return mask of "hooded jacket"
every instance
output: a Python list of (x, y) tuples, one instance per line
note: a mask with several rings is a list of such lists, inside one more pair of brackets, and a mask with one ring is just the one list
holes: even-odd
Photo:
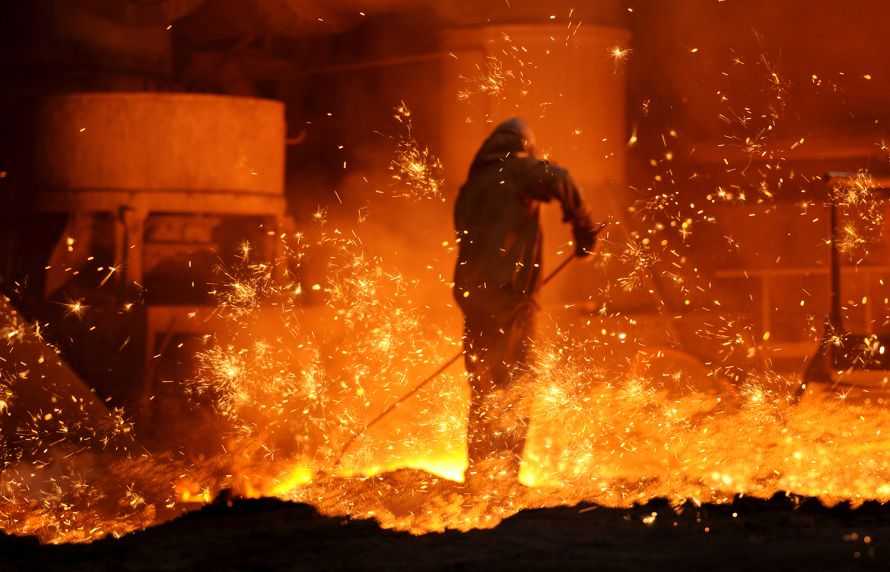
[(592, 221), (579, 189), (566, 170), (534, 156), (534, 137), (528, 126), (520, 118), (512, 118), (497, 126), (475, 155), (467, 180), (460, 189), (455, 206), (454, 219), (459, 249), (454, 281), (454, 297), (465, 312), (481, 307), (492, 313), (514, 308), (525, 302), (533, 301), (541, 285), (542, 239), (539, 217), (540, 204), (555, 200), (560, 203), (564, 221), (570, 223), (575, 229), (592, 227)]

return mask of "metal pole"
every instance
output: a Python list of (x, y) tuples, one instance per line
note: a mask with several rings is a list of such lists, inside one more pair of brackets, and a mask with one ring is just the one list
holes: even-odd
[(837, 241), (837, 206), (833, 200), (830, 204), (830, 249), (831, 271), (831, 301), (830, 320), (832, 328), (834, 328), (836, 332), (840, 332), (842, 325), (842, 316), (840, 304), (841, 271), (839, 251)]

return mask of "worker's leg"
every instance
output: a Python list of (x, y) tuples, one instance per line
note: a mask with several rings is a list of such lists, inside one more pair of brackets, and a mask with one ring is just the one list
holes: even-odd
[(467, 430), (468, 452), (468, 476), (472, 476), (481, 461), (493, 457), (497, 452), (497, 446), (493, 436), (496, 431), (490, 409), (490, 398), (494, 393), (496, 386), (493, 378), (495, 374), (490, 366), (491, 360), (495, 354), (489, 347), (497, 341), (490, 331), (497, 326), (486, 315), (467, 313), (464, 334), (465, 362), (471, 394)]
[(528, 361), (529, 348), (534, 322), (534, 307), (530, 303), (511, 311), (508, 316), (475, 315), (468, 312), (465, 330), (466, 363), (471, 389), (471, 399), (468, 423), (468, 439), (469, 477), (483, 460), (499, 460), (505, 470), (515, 478), (518, 474), (528, 423), (526, 416), (518, 410), (520, 389), (514, 381), (521, 375)]
[(521, 382), (528, 374), (536, 308), (530, 303), (517, 308), (507, 329), (503, 336), (498, 372), (494, 377), (497, 381), (499, 398), (495, 407), (497, 416), (507, 422), (500, 433), (498, 446), (507, 464), (506, 469), (514, 478), (518, 478), (529, 422), (528, 417), (523, 407), (525, 384)]

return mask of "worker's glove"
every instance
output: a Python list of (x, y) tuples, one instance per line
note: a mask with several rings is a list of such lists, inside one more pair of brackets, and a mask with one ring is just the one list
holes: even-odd
[(603, 227), (602, 225), (591, 226), (585, 225), (578, 225), (573, 230), (573, 234), (575, 245), (575, 255), (582, 258), (590, 255), (593, 251), (596, 243), (597, 235)]

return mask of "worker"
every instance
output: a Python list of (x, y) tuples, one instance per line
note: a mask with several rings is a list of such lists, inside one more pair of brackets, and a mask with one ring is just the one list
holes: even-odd
[[(564, 221), (572, 225), (576, 256), (585, 257), (592, 253), (601, 226), (595, 225), (578, 187), (566, 170), (535, 156), (534, 137), (527, 124), (520, 118), (512, 118), (498, 125), (477, 152), (456, 201), (454, 219), (459, 250), (454, 279), (454, 296), (464, 315), (464, 356), (471, 389), (471, 399), (468, 423), (468, 465), (465, 482), (496, 476), (517, 480), (528, 423), (527, 417), (517, 412), (516, 388), (530, 361), (530, 347), (538, 305), (536, 298), (541, 285), (542, 235), (539, 219), (540, 204), (555, 200), (560, 203)], [(480, 467), (485, 463), (500, 473), (493, 475)]]

